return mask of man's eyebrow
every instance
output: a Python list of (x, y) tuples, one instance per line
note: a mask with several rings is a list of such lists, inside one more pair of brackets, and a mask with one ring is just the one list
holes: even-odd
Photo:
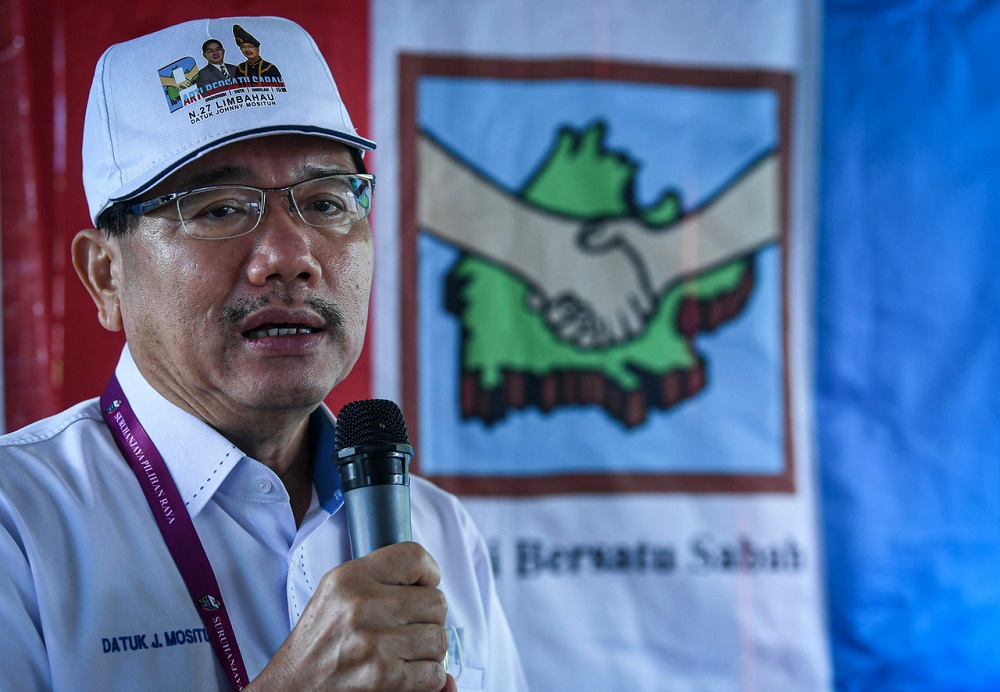
[(309, 163), (305, 163), (296, 167), (294, 171), (296, 178), (300, 180), (304, 180), (319, 177), (342, 174), (351, 174), (356, 173), (352, 168), (344, 164), (336, 163), (324, 165)]
[[(199, 171), (177, 182), (177, 190), (191, 190), (212, 185), (237, 184), (254, 185), (255, 181), (253, 172), (248, 168), (240, 166), (222, 166), (222, 167)], [(356, 173), (350, 166), (339, 163), (324, 164), (304, 163), (296, 167), (293, 172), (296, 182), (324, 176)]]
[(214, 185), (230, 183), (239, 184), (248, 184), (252, 179), (252, 173), (248, 168), (233, 166), (225, 166), (218, 168), (200, 171), (189, 176), (179, 181), (177, 187), (181, 190), (189, 190)]

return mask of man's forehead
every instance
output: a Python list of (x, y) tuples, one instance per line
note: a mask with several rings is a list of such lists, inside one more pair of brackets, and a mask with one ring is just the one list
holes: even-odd
[(289, 183), (321, 175), (357, 172), (350, 148), (342, 143), (321, 137), (302, 135), (273, 135), (229, 144), (207, 153), (170, 174), (158, 188), (182, 189), (229, 182), (269, 185), (280, 179), (290, 178)]

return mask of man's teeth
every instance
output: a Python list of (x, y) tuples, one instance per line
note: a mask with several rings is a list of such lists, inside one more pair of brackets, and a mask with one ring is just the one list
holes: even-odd
[(249, 338), (263, 338), (266, 336), (281, 336), (299, 334), (311, 334), (314, 330), (311, 328), (298, 327), (300, 328), (292, 327), (282, 328), (272, 327), (272, 328), (252, 330), (247, 333)]

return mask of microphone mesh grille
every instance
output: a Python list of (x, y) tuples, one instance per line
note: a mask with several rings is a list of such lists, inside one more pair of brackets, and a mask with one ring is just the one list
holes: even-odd
[(351, 402), (342, 407), (337, 417), (336, 432), (336, 446), (338, 451), (352, 447), (373, 444), (409, 444), (408, 435), (404, 418), (398, 406), (390, 400), (378, 399), (369, 399)]

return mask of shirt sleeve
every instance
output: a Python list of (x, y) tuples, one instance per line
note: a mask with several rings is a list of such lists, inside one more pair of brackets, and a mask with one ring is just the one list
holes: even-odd
[(0, 495), (0, 582), (0, 629), (4, 640), (0, 648), (0, 690), (49, 690), (52, 686), (47, 654), (41, 627), (41, 620), (35, 587), (30, 565), (23, 545), (16, 515), (11, 512), (6, 498)]

